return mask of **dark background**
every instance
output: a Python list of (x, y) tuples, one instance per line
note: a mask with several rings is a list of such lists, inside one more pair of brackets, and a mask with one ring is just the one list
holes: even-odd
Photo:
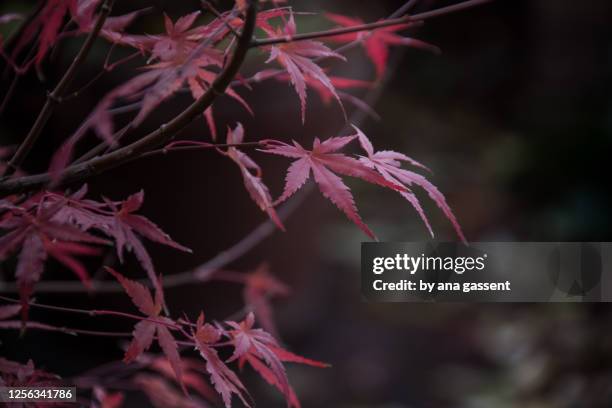
[[(444, 192), (470, 241), (610, 241), (609, 157), (612, 138), (612, 106), (608, 97), (612, 83), (612, 5), (609, 1), (503, 0), (472, 10), (432, 20), (414, 35), (442, 47), (441, 57), (412, 50), (392, 58), (398, 64), (375, 108), (384, 119), (361, 124), (377, 148), (404, 152), (432, 168), (431, 180)], [(366, 304), (359, 295), (359, 243), (367, 238), (324, 198), (312, 193), (287, 222), (288, 232), (266, 240), (230, 268), (247, 271), (268, 260), (274, 274), (294, 288), (294, 296), (277, 303), (277, 316), (282, 338), (291, 351), (334, 364), (330, 369), (291, 367), (288, 375), (305, 406), (438, 407), (611, 407), (612, 345), (609, 307), (605, 304), (476, 305), (456, 304)], [(119, 199), (142, 188), (146, 191), (144, 212), (180, 242), (194, 249), (195, 255), (189, 256), (149, 244), (157, 269), (169, 275), (196, 266), (230, 246), (265, 219), (243, 190), (239, 172), (230, 162), (212, 153), (182, 153), (134, 163), (90, 180), (91, 193)], [(253, 92), (242, 92), (257, 112), (253, 119), (233, 101), (223, 100), (216, 105), (220, 129), (239, 120), (247, 127), (247, 139), (265, 138), (294, 139), (309, 145), (313, 136), (328, 138), (344, 127), (341, 111), (334, 105), (323, 106), (312, 92), (305, 127), (300, 126), (298, 98), (289, 87), (273, 83), (254, 87)], [(50, 370), (68, 377), (122, 354), (113, 340), (27, 333), (24, 339), (2, 332), (1, 354), (24, 362), (29, 357)], [(427, 240), (426, 230), (408, 204), (397, 195), (350, 180), (361, 215), (383, 241)], [(83, 96), (58, 110), (26, 165), (28, 171), (43, 171), (54, 146), (70, 134), (103, 94), (132, 73), (129, 65), (106, 76)], [(200, 308), (216, 320), (232, 314), (241, 303), (240, 286), (214, 282), (167, 291), (170, 308), (194, 315)], [(44, 100), (45, 85), (33, 73), (22, 80), (12, 104), (0, 119), (1, 144), (17, 143), (30, 126)], [(291, 1), (297, 11), (327, 10), (374, 20), (386, 16), (402, 4), (398, 1), (361, 2), (356, 1)], [(40, 301), (85, 307), (129, 308), (126, 295), (38, 295)], [(175, 18), (198, 7), (197, 1), (157, 1), (156, 10), (133, 26), (133, 31), (159, 32), (162, 28), (159, 9)], [(34, 311), (35, 319), (105, 330), (129, 330), (129, 326), (111, 319), (82, 319)], [(80, 42), (66, 41), (43, 70), (50, 85), (63, 71)], [(373, 78), (372, 66), (358, 49), (334, 73), (364, 79)], [(265, 179), (276, 196), (280, 193), (286, 161), (254, 154), (265, 170)], [(425, 194), (420, 195), (439, 240), (454, 240), (452, 228)], [(254, 378), (247, 382), (259, 406), (283, 406), (279, 397), (268, 385)], [(178, 98), (164, 105), (142, 128), (142, 133), (176, 114), (189, 99)], [(100, 42), (76, 83), (84, 83), (98, 72), (108, 48)], [(200, 120), (183, 132), (182, 138), (208, 138), (208, 132)], [(329, 26), (317, 17), (301, 17), (302, 32)], [(150, 2), (118, 2), (117, 13), (132, 10)], [(255, 73), (265, 59), (262, 53), (248, 61), (246, 70)], [(26, 7), (22, 2), (2, 1), (0, 13)], [(417, 11), (445, 5), (444, 1), (421, 1)], [(131, 262), (121, 268), (128, 275), (139, 276), (139, 268)], [(45, 279), (70, 276), (49, 267)], [(9, 84), (5, 78), (0, 88), (3, 94)]]

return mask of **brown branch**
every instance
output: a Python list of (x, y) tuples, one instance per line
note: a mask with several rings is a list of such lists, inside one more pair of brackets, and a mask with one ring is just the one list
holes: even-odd
[(441, 16), (463, 10), (487, 3), (493, 0), (469, 0), (457, 4), (422, 13), (370, 23), (348, 27), (344, 27), (321, 31), (299, 34), (292, 36), (275, 37), (264, 39), (256, 39), (252, 41), (250, 47), (259, 47), (322, 38), (331, 37), (344, 34), (375, 30), (375, 29), (421, 21), (432, 18)]
[(405, 4), (395, 11), (389, 18), (393, 18), (400, 17), (407, 13), (412, 9), (415, 7), (419, 0), (408, 0)]
[(111, 10), (114, 0), (106, 0), (102, 6), (94, 27), (87, 37), (77, 55), (53, 91), (48, 93), (46, 101), (34, 124), (14, 155), (9, 162), (7, 167), (6, 174), (12, 174), (21, 164), (25, 158), (30, 152), (52, 114), (56, 106), (73, 80), (77, 71), (86, 59), (91, 49)]
[(201, 150), (216, 149), (229, 148), (233, 147), (238, 148), (247, 148), (264, 147), (266, 143), (259, 141), (254, 142), (248, 142), (229, 144), (217, 144), (203, 143), (179, 146), (170, 146), (160, 149), (150, 151), (134, 158), (137, 159), (147, 158), (161, 155), (165, 155), (172, 152), (197, 151)]
[[(240, 68), (249, 49), (249, 45), (255, 28), (257, 11), (256, 0), (249, 1), (241, 37), (237, 43), (233, 56), (227, 66), (217, 77), (205, 94), (191, 104), (188, 108), (166, 124), (162, 124), (158, 130), (152, 132), (131, 144), (104, 155), (66, 168), (61, 177), (63, 183), (78, 181), (111, 169), (133, 160), (142, 154), (166, 143), (172, 139), (176, 134), (190, 123), (209, 107), (218, 95), (223, 95)], [(22, 191), (30, 191), (50, 182), (50, 173), (5, 180), (0, 183), (0, 196)]]

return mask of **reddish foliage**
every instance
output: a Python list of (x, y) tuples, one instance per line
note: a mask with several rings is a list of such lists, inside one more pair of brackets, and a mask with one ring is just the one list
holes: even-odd
[(19, 286), (22, 303), (22, 313), (24, 320), (27, 319), (28, 301), (35, 284), (39, 281), (44, 270), (44, 265), (48, 257), (52, 257), (74, 272), (84, 284), (89, 285), (89, 276), (85, 268), (74, 256), (81, 255), (97, 255), (99, 250), (90, 244), (104, 244), (108, 241), (96, 237), (69, 224), (57, 222), (54, 218), (64, 205), (66, 201), (61, 200), (51, 205), (43, 206), (44, 198), (35, 197), (21, 206), (11, 207), (0, 219), (0, 228), (9, 231), (0, 240), (0, 260), (4, 260), (14, 252), (19, 251), (18, 261), (15, 275)]
[(135, 360), (145, 351), (150, 347), (156, 335), (157, 341), (163, 351), (174, 371), (177, 379), (185, 394), (188, 394), (182, 379), (182, 367), (178, 350), (178, 346), (170, 330), (176, 327), (175, 323), (172, 320), (160, 315), (164, 302), (163, 293), (159, 284), (155, 294), (155, 299), (154, 301), (148, 289), (139, 283), (128, 279), (111, 268), (106, 268), (121, 284), (141, 313), (145, 315), (149, 319), (143, 320), (136, 324), (134, 328), (132, 341), (125, 354), (124, 361), (128, 363)]
[(349, 189), (335, 173), (359, 178), (370, 183), (376, 184), (403, 192), (404, 188), (395, 183), (388, 181), (358, 160), (337, 152), (358, 136), (333, 137), (322, 142), (316, 137), (312, 150), (307, 150), (294, 140), (293, 146), (282, 142), (270, 141), (264, 152), (296, 159), (287, 172), (285, 188), (283, 193), (277, 202), (281, 202), (290, 197), (302, 187), (310, 176), (311, 170), (322, 194), (336, 205), (352, 221), (370, 237), (375, 238), (374, 234), (363, 222), (358, 214), (352, 195)]
[(210, 374), (212, 383), (217, 391), (221, 396), (226, 407), (231, 407), (232, 394), (236, 394), (239, 398), (246, 406), (250, 406), (245, 399), (247, 392), (245, 387), (235, 373), (228, 368), (218, 355), (216, 350), (212, 347), (219, 342), (222, 334), (219, 329), (209, 324), (204, 322), (204, 315), (202, 312), (197, 321), (197, 328), (194, 334), (194, 338), (196, 346), (202, 357), (206, 362), (206, 370)]
[(371, 143), (365, 134), (355, 127), (361, 145), (367, 154), (367, 157), (363, 157), (359, 160), (367, 166), (376, 170), (388, 181), (392, 183), (401, 185), (405, 187), (405, 191), (400, 191), (400, 194), (410, 202), (418, 212), (432, 236), (434, 235), (428, 220), (416, 197), (408, 187), (416, 185), (424, 189), (442, 210), (447, 218), (451, 221), (459, 238), (464, 242), (468, 242), (467, 241), (457, 220), (452, 211), (446, 202), (444, 195), (431, 183), (423, 176), (409, 170), (401, 169), (401, 162), (406, 162), (419, 168), (427, 170), (425, 166), (405, 155), (394, 151), (384, 151), (374, 152), (373, 147)]
[[(229, 147), (225, 154), (235, 162), (239, 167), (243, 178), (244, 184), (252, 200), (259, 206), (261, 210), (267, 212), (270, 218), (283, 232), (285, 229), (274, 208), (273, 201), (267, 186), (262, 182), (262, 172), (260, 167), (247, 155), (235, 147)], [(234, 130), (228, 128), (227, 135), (227, 144), (239, 144), (243, 142), (244, 138), (244, 130), (240, 122)]]
[[(259, 1), (264, 7), (251, 22), (267, 37), (250, 42), (236, 40), (248, 29), (249, 1), (237, 1), (233, 10), (217, 12), (210, 4), (211, 16), (198, 10), (175, 19), (163, 15), (164, 32), (154, 35), (125, 33), (126, 28), (148, 8), (100, 20), (108, 10), (101, 0), (43, 0), (38, 11), (29, 18), (9, 52), (3, 48), (0, 53), (19, 76), (32, 66), (40, 70), (46, 56), (64, 38), (80, 35), (98, 36), (114, 46), (131, 48), (131, 56), (112, 64), (104, 63), (105, 72), (133, 57), (140, 57), (140, 71), (96, 99), (93, 109), (56, 151), (49, 166), (48, 183), (32, 193), (0, 198), (0, 262), (16, 255), (15, 278), (21, 298), (20, 304), (0, 305), (0, 329), (28, 328), (127, 338), (126, 333), (110, 333), (56, 327), (26, 320), (33, 292), (51, 258), (76, 275), (89, 288), (89, 274), (80, 257), (98, 255), (104, 246), (114, 246), (119, 262), (124, 262), (126, 252), (132, 252), (146, 273), (150, 288), (107, 267), (143, 316), (110, 310), (96, 311), (55, 307), (47, 308), (84, 314), (105, 315), (137, 320), (123, 361), (141, 364), (129, 379), (158, 407), (203, 407), (220, 399), (225, 407), (230, 407), (234, 398), (249, 407), (253, 401), (238, 375), (227, 364), (236, 361), (241, 369), (248, 363), (265, 381), (282, 392), (288, 406), (299, 407), (300, 402), (288, 379), (283, 363), (296, 363), (324, 369), (329, 365), (288, 352), (279, 345), (271, 299), (290, 296), (290, 288), (271, 274), (264, 262), (251, 274), (226, 273), (226, 279), (243, 284), (243, 300), (248, 313), (242, 322), (206, 323), (202, 311), (196, 321), (172, 318), (164, 301), (163, 284), (142, 238), (188, 253), (192, 250), (174, 241), (160, 227), (139, 213), (145, 199), (143, 190), (119, 201), (103, 198), (99, 201), (88, 198), (86, 184), (76, 192), (52, 191), (61, 185), (63, 175), (96, 173), (95, 159), (78, 165), (73, 156), (77, 146), (90, 132), (96, 134), (106, 152), (93, 149), (108, 160), (120, 145), (139, 136), (126, 134), (147, 120), (160, 105), (184, 90), (197, 102), (176, 117), (188, 119), (169, 122), (152, 134), (170, 135), (147, 146), (128, 144), (119, 153), (130, 159), (187, 148), (213, 148), (237, 165), (249, 196), (280, 230), (286, 230), (275, 207), (297, 193), (312, 175), (320, 191), (368, 236), (376, 238), (359, 215), (351, 192), (340, 176), (348, 176), (397, 191), (414, 207), (433, 236), (432, 228), (412, 188), (417, 186), (425, 190), (452, 223), (461, 241), (466, 239), (443, 194), (424, 176), (401, 167), (404, 162), (426, 171), (426, 167), (403, 154), (392, 151), (375, 151), (369, 139), (357, 127), (354, 135), (320, 140), (314, 137), (311, 150), (299, 143), (250, 137), (254, 142), (245, 142), (245, 130), (240, 121), (228, 128), (225, 146), (199, 141), (169, 142), (195, 117), (203, 118), (213, 140), (218, 136), (213, 112), (219, 96), (229, 96), (254, 117), (253, 109), (237, 90), (251, 90), (250, 84), (271, 79), (291, 84), (299, 98), (301, 121), (305, 121), (308, 88), (315, 91), (326, 106), (337, 100), (344, 113), (343, 100), (376, 117), (371, 107), (348, 91), (372, 88), (372, 81), (333, 76), (322, 62), (347, 59), (316, 38), (321, 37), (340, 43), (360, 41), (375, 66), (377, 80), (386, 72), (390, 46), (402, 45), (437, 51), (437, 47), (396, 33), (412, 26), (407, 23), (365, 32), (363, 27), (342, 35), (317, 33), (295, 40), (298, 35), (294, 10), (278, 6), (285, 1)], [(59, 384), (59, 377), (34, 368), (32, 361), (24, 365), (0, 358), (1, 385), (36, 386)], [(263, 179), (262, 168), (245, 149), (256, 146), (263, 152), (292, 159), (286, 175), (283, 193), (275, 200)], [(247, 75), (228, 69), (243, 44), (244, 50), (258, 46), (279, 69), (265, 69), (261, 63)], [(124, 394), (85, 376), (92, 388), (88, 397), (96, 408), (118, 408), (124, 403)], [(16, 149), (0, 145), (0, 175), (7, 173), (7, 179), (22, 177), (25, 173), (6, 164)], [(344, 28), (362, 25), (361, 20), (329, 13), (326, 17)], [(339, 151), (357, 138), (366, 155), (352, 157)], [(115, 115), (132, 110), (136, 112), (122, 132), (116, 130)], [(39, 117), (29, 135), (42, 134), (52, 108)], [(65, 91), (48, 98), (48, 105), (62, 104)], [(0, 16), (0, 25), (22, 17), (10, 13)], [(224, 362), (221, 348), (230, 346), (234, 354)], [(186, 348), (196, 349), (201, 359), (186, 356)], [(155, 341), (162, 352), (158, 354), (147, 353)], [(233, 81), (216, 81), (223, 74), (232, 73)], [(66, 74), (61, 85), (75, 79)], [(21, 312), (22, 321), (9, 320)], [(23, 161), (13, 160), (11, 166), (19, 167)], [(254, 328), (256, 316), (263, 328)], [(133, 143), (149, 142), (148, 136)], [(24, 58), (28, 46), (32, 53)], [(72, 62), (78, 68), (79, 57)]]
[(261, 329), (253, 328), (255, 320), (254, 313), (249, 313), (244, 321), (239, 323), (233, 322), (225, 322), (232, 328), (227, 332), (234, 346), (234, 352), (230, 360), (239, 360), (241, 367), (246, 361), (269, 383), (277, 388), (285, 396), (288, 405), (299, 407), (299, 402), (289, 382), (282, 362), (286, 361), (309, 365), (321, 368), (328, 367), (327, 364), (298, 356), (282, 349), (275, 340), (273, 336)]
[[(438, 53), (440, 52), (439, 48), (435, 46), (420, 40), (400, 36), (395, 33), (398, 31), (403, 31), (412, 26), (412, 24), (402, 24), (378, 29), (369, 32), (349, 33), (331, 37), (331, 41), (346, 42), (361, 41), (364, 48), (368, 56), (375, 65), (377, 77), (381, 78), (386, 70), (389, 54), (389, 47), (395, 45), (400, 45), (423, 49)], [(326, 13), (326, 16), (332, 21), (344, 27), (350, 27), (362, 25), (363, 21), (359, 19), (331, 13)]]
[[(320, 42), (316, 41), (307, 40), (294, 43), (283, 44), (271, 47), (270, 56), (267, 62), (275, 60), (285, 69), (299, 97), (301, 104), (301, 110), (302, 122), (305, 122), (306, 98), (307, 80), (318, 82), (333, 95), (341, 105), (341, 102), (331, 81), (323, 69), (314, 62), (312, 58), (331, 57), (341, 59), (346, 59), (341, 55), (336, 53)], [(297, 30), (293, 14), (291, 14), (289, 19), (283, 28), (275, 31), (266, 30), (270, 36), (286, 36), (290, 37), (296, 34)]]

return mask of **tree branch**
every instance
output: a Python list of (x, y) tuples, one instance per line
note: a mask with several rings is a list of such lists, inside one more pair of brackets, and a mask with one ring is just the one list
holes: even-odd
[(34, 124), (14, 155), (9, 162), (5, 173), (10, 175), (19, 167), (25, 158), (30, 152), (52, 114), (56, 106), (73, 80), (77, 71), (86, 59), (90, 51), (112, 8), (114, 0), (106, 0), (102, 6), (94, 27), (87, 37), (77, 55), (53, 91), (47, 94), (47, 99)]
[(250, 45), (252, 47), (259, 47), (321, 38), (337, 36), (337, 35), (375, 30), (375, 29), (416, 22), (452, 13), (474, 7), (491, 1), (493, 0), (469, 0), (457, 4), (422, 13), (396, 18), (384, 20), (372, 23), (357, 25), (350, 27), (344, 27), (321, 31), (299, 34), (292, 36), (275, 37), (264, 39), (254, 39)]
[[(175, 134), (184, 128), (209, 107), (218, 95), (222, 95), (237, 73), (243, 62), (248, 51), (256, 23), (257, 8), (256, 0), (249, 1), (241, 37), (237, 43), (232, 59), (225, 68), (217, 77), (205, 94), (191, 104), (188, 108), (166, 124), (162, 124), (159, 129), (128, 145), (100, 157), (96, 157), (84, 162), (70, 166), (65, 169), (61, 177), (63, 183), (67, 183), (81, 180), (131, 161), (147, 151), (163, 145), (173, 138)], [(0, 196), (22, 191), (31, 191), (50, 181), (50, 173), (44, 174), (11, 179), (0, 182)]]

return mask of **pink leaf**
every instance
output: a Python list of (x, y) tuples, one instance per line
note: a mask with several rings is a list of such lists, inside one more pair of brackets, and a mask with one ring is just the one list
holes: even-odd
[[(367, 166), (376, 169), (384, 178), (390, 182), (403, 185), (408, 188), (409, 186), (416, 185), (424, 189), (442, 210), (445, 215), (451, 222), (458, 236), (462, 242), (468, 243), (458, 222), (451, 209), (448, 205), (444, 196), (436, 187), (423, 176), (414, 172), (400, 168), (402, 160), (415, 166), (427, 170), (427, 168), (418, 162), (403, 154), (391, 151), (374, 152), (373, 146), (365, 134), (354, 126), (361, 145), (368, 155), (359, 160)], [(417, 198), (409, 189), (400, 192), (404, 198), (410, 202), (422, 219), (431, 235), (434, 235), (429, 222)]]
[(322, 142), (315, 138), (312, 150), (308, 151), (295, 142), (293, 146), (278, 141), (268, 141), (263, 151), (269, 153), (297, 159), (289, 168), (283, 193), (277, 202), (281, 202), (287, 199), (302, 187), (309, 177), (311, 171), (318, 186), (323, 195), (335, 204), (352, 221), (370, 237), (375, 238), (374, 234), (363, 222), (359, 216), (350, 190), (334, 172), (341, 174), (359, 178), (365, 181), (376, 184), (399, 191), (405, 191), (404, 187), (388, 181), (360, 161), (335, 152), (354, 140), (356, 136), (330, 138)]

